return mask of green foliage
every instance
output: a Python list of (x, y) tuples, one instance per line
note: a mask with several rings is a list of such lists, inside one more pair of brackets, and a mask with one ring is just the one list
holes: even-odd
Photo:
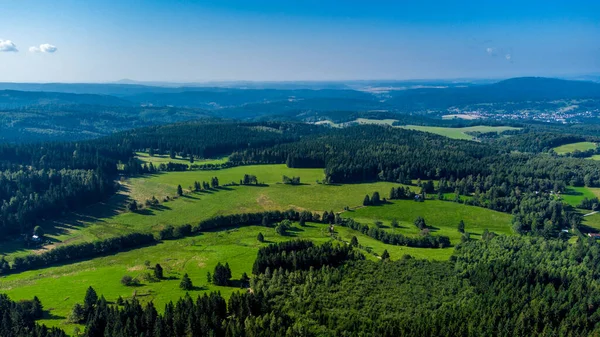
[(163, 279), (164, 275), (163, 274), (163, 269), (161, 265), (160, 264), (156, 264), (154, 268), (154, 275), (157, 280)]
[(222, 265), (219, 261), (215, 267), (214, 271), (212, 275), (212, 283), (219, 286), (225, 286), (229, 285), (232, 276), (231, 271), (231, 270), (228, 263), (225, 263), (225, 265)]
[(188, 291), (193, 289), (193, 285), (192, 282), (187, 273), (185, 273), (179, 285), (180, 289)]
[(418, 229), (422, 230), (427, 228), (427, 226), (425, 222), (424, 218), (419, 216), (415, 219), (414, 224)]
[(461, 233), (465, 233), (465, 224), (463, 220), (460, 220), (459, 224), (458, 225), (458, 231)]

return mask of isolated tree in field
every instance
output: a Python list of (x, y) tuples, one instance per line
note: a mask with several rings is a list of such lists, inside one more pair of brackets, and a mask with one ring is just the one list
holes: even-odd
[(265, 239), (264, 238), (263, 234), (260, 232), (259, 231), (257, 238), (258, 241), (260, 242), (264, 242)]
[(390, 259), (390, 255), (388, 251), (386, 250), (385, 249), (381, 256), (381, 259), (385, 261), (385, 260), (389, 260)]
[(464, 233), (465, 231), (465, 225), (463, 220), (460, 220), (459, 224), (458, 225), (458, 230), (460, 233)]
[(155, 154), (154, 148), (150, 148), (149, 151), (149, 156), (153, 157)]
[(162, 279), (164, 275), (163, 274), (163, 269), (161, 265), (157, 263), (154, 269), (154, 276), (158, 279)]
[(126, 286), (132, 286), (136, 284), (137, 284), (137, 280), (132, 277), (133, 276), (128, 275), (124, 275), (121, 280), (121, 284), (125, 285)]
[(371, 200), (371, 204), (373, 205), (377, 205), (381, 203), (379, 192), (374, 192), (372, 197)]
[(35, 226), (33, 233), (35, 235), (41, 238), (44, 236), (44, 231), (42, 227), (40, 226)]
[(423, 218), (419, 216), (415, 219), (414, 223), (416, 227), (422, 230), (426, 228), (427, 227), (425, 222), (424, 218)]
[(180, 289), (188, 291), (193, 289), (193, 285), (191, 279), (190, 279), (188, 274), (186, 272), (183, 277), (179, 285)]
[(353, 247), (357, 247), (359, 244), (358, 240), (356, 236), (354, 236), (351, 238), (350, 245)]
[(183, 195), (183, 191), (181, 185), (178, 185), (177, 190), (177, 194), (178, 196), (182, 196)]
[(231, 277), (231, 271), (228, 264), (223, 265), (219, 262), (216, 266), (213, 273), (213, 284), (221, 286), (226, 286), (229, 284)]
[(194, 163), (194, 159), (193, 155), (190, 154), (189, 159), (189, 161), (192, 165)]
[(175, 151), (172, 149), (171, 148), (169, 155), (171, 159), (175, 159), (176, 157)]
[(400, 227), (399, 226), (398, 220), (396, 219), (392, 219), (391, 223), (391, 227), (396, 228)]
[(367, 195), (366, 195), (363, 201), (363, 206), (367, 206), (371, 205), (370, 197)]

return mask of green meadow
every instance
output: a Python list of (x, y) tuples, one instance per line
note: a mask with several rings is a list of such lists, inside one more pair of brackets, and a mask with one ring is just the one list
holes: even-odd
[[(323, 169), (291, 169), (283, 165), (254, 165), (211, 171), (172, 172), (129, 179), (125, 183), (121, 198), (132, 197), (141, 201), (154, 195), (158, 198), (176, 195), (176, 185), (189, 186), (195, 181), (209, 181), (211, 177), (217, 176), (221, 184), (238, 181), (246, 174), (254, 174), (262, 184), (257, 186), (229, 186), (202, 192), (188, 192), (183, 196), (151, 208), (145, 208), (137, 212), (126, 212), (115, 206), (118, 202), (125, 203), (127, 199), (97, 205), (80, 214), (73, 214), (55, 222), (56, 229), (47, 231), (49, 236), (61, 245), (96, 240), (131, 232), (155, 232), (167, 225), (195, 224), (202, 220), (218, 215), (269, 210), (302, 209), (320, 212), (332, 210), (372, 226), (377, 221), (381, 221), (385, 229), (411, 236), (421, 235), (412, 222), (419, 216), (424, 217), (432, 235), (448, 235), (454, 245), (459, 243), (461, 236), (457, 229), (458, 222), (463, 219), (472, 238), (477, 240), (485, 229), (501, 234), (512, 234), (510, 215), (486, 209), (446, 201), (430, 200), (419, 202), (408, 200), (394, 200), (380, 206), (362, 207), (364, 195), (378, 191), (383, 197), (400, 184), (384, 182), (338, 185), (325, 185), (316, 182), (323, 179)], [(82, 301), (88, 286), (92, 286), (112, 303), (120, 296), (125, 299), (135, 297), (144, 302), (152, 301), (161, 312), (165, 303), (176, 300), (186, 293), (178, 288), (183, 273), (189, 274), (196, 288), (190, 293), (194, 296), (216, 289), (226, 296), (240, 290), (239, 286), (219, 287), (208, 284), (207, 273), (212, 271), (217, 263), (229, 263), (235, 281), (245, 272), (250, 274), (258, 249), (269, 243), (301, 238), (321, 243), (332, 240), (327, 225), (311, 223), (303, 227), (295, 224), (286, 236), (277, 235), (274, 229), (259, 226), (237, 227), (202, 233), (192, 237), (169, 241), (107, 256), (15, 274), (0, 278), (0, 291), (17, 300), (29, 298), (36, 293), (48, 311), (42, 323), (62, 327), (70, 331), (75, 327), (65, 322), (74, 304)], [(339, 238), (347, 243), (355, 235), (366, 258), (375, 259), (386, 249), (394, 260), (408, 254), (417, 258), (447, 260), (453, 252), (453, 247), (442, 249), (415, 248), (388, 245), (345, 227), (335, 226)], [(157, 262), (164, 268), (166, 279), (157, 282), (145, 277)], [(9, 260), (14, 256), (30, 253), (8, 245), (0, 248), (0, 253), (6, 253)], [(125, 274), (140, 279), (141, 285), (132, 288), (122, 285), (120, 281)], [(283, 175), (300, 176), (302, 184), (294, 186), (280, 183)], [(259, 232), (263, 233), (267, 241), (261, 244), (256, 238)], [(391, 219), (397, 219), (401, 227), (391, 228)]]
[(433, 133), (455, 139), (473, 140), (473, 137), (465, 133), (468, 132), (483, 132), (481, 133), (495, 132), (499, 133), (510, 130), (519, 130), (520, 128), (511, 127), (505, 126), (477, 126), (457, 128), (445, 127), (419, 126), (413, 125), (400, 126), (403, 128), (413, 130)]
[[(114, 302), (120, 296), (126, 299), (134, 297), (143, 302), (153, 301), (159, 311), (163, 310), (165, 304), (181, 297), (186, 293), (178, 288), (180, 279), (184, 273), (188, 273), (196, 289), (190, 292), (193, 297), (208, 291), (219, 291), (227, 297), (233, 292), (240, 291), (239, 286), (223, 287), (208, 284), (207, 273), (212, 272), (218, 262), (230, 264), (234, 282), (245, 272), (251, 274), (252, 266), (259, 248), (270, 243), (299, 238), (312, 240), (321, 243), (331, 240), (327, 225), (310, 223), (303, 227), (295, 224), (288, 236), (278, 236), (273, 228), (253, 226), (203, 233), (198, 236), (164, 242), (156, 245), (80, 262), (10, 275), (1, 279), (0, 292), (8, 294), (13, 299), (30, 299), (33, 293), (39, 297), (49, 314), (45, 319), (39, 322), (52, 326), (61, 326), (69, 331), (73, 327), (65, 322), (74, 304), (82, 301), (88, 286), (92, 286), (109, 301)], [(370, 259), (378, 259), (369, 251), (380, 255), (386, 248), (393, 259), (398, 259), (407, 254), (417, 258), (424, 258), (441, 260), (448, 259), (454, 248), (438, 249), (424, 249), (386, 245), (360, 233), (337, 225), (336, 232), (342, 240), (349, 242), (352, 237), (356, 235), (366, 257)], [(158, 282), (144, 280), (144, 275), (153, 271), (145, 265), (147, 260), (152, 267), (159, 262), (164, 270), (166, 279)], [(141, 286), (128, 287), (121, 284), (120, 280), (126, 274), (141, 280)], [(256, 238), (259, 232), (264, 234), (266, 242), (260, 243)]]
[[(341, 211), (346, 207), (354, 207), (361, 206), (365, 195), (378, 191), (384, 198), (392, 187), (400, 184), (385, 182), (339, 185), (323, 185), (315, 182), (323, 178), (323, 169), (290, 169), (283, 165), (258, 165), (236, 167), (222, 170), (173, 172), (131, 179), (124, 184), (129, 196), (142, 202), (154, 195), (161, 200), (166, 196), (176, 196), (177, 185), (187, 186), (192, 185), (194, 181), (210, 181), (211, 177), (217, 176), (221, 184), (238, 181), (245, 174), (253, 174), (266, 185), (256, 186), (228, 186), (212, 190), (190, 193), (169, 202), (162, 202), (157, 207), (145, 208), (136, 212), (128, 212), (124, 211), (125, 195), (117, 196), (115, 201), (98, 205), (80, 213), (72, 214), (46, 225), (47, 236), (58, 244), (70, 244), (107, 238), (133, 232), (156, 232), (168, 225), (195, 224), (202, 220), (220, 215), (271, 210), (286, 210), (292, 208), (299, 210), (324, 211)], [(24, 255), (31, 252), (14, 243), (0, 246), (0, 254), (6, 254), (9, 260), (18, 255)], [(300, 176), (303, 184), (295, 186), (280, 183), (283, 174), (290, 176)]]
[[(142, 152), (136, 152), (136, 158), (143, 163), (153, 163), (153, 165), (167, 164), (167, 163), (171, 162), (175, 163), (191, 165), (189, 159), (183, 158), (179, 156), (172, 158), (168, 155), (161, 155), (155, 154), (154, 156), (150, 156), (148, 153)], [(224, 158), (214, 159), (195, 159), (194, 164), (202, 165), (203, 164), (221, 164), (227, 162), (229, 158), (225, 157)]]
[[(453, 244), (459, 243), (462, 235), (456, 228), (462, 219), (465, 224), (465, 231), (471, 233), (471, 238), (478, 239), (485, 229), (498, 234), (513, 234), (511, 226), (512, 215), (482, 208), (447, 201), (429, 200), (422, 202), (417, 202), (410, 200), (394, 200), (388, 204), (381, 206), (366, 207), (343, 213), (343, 216), (353, 218), (360, 222), (371, 224), (375, 221), (381, 221), (387, 230), (407, 235), (419, 235), (420, 230), (414, 225), (414, 220), (420, 216), (424, 218), (431, 234), (448, 236)], [(393, 219), (398, 220), (399, 228), (392, 228), (390, 224)]]
[(591, 199), (600, 196), (600, 188), (578, 187), (568, 187), (565, 192), (561, 196), (562, 200), (567, 203), (573, 206), (577, 206), (585, 198)]
[(553, 150), (559, 155), (571, 153), (577, 150), (581, 151), (585, 151), (595, 149), (597, 145), (598, 144), (596, 144), (592, 142), (578, 142), (576, 143), (567, 144), (557, 147), (556, 146)]

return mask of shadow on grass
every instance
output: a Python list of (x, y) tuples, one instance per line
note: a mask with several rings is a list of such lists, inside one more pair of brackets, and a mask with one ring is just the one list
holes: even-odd
[[(105, 222), (104, 219), (113, 217), (125, 211), (127, 204), (132, 200), (128, 197), (129, 187), (125, 185), (120, 185), (119, 191), (105, 200), (91, 205), (76, 211), (68, 212), (64, 215), (51, 219), (38, 219), (36, 224), (43, 228), (45, 233), (44, 241), (49, 241), (53, 244), (69, 243), (70, 239), (62, 241), (51, 237), (57, 237), (64, 236), (93, 224), (101, 224)], [(0, 254), (8, 254), (42, 248), (38, 246), (34, 247), (26, 247), (21, 237), (18, 236), (6, 241), (0, 242)]]
[(49, 309), (51, 310), (43, 311), (42, 319), (59, 320), (63, 320), (67, 318), (64, 316), (57, 315), (52, 313), (52, 312), (50, 311), (54, 309)]
[(164, 205), (158, 204), (159, 205), (155, 205), (151, 207), (151, 209), (159, 211), (164, 211), (173, 209), (169, 207)]
[(575, 196), (579, 196), (583, 195), (583, 193), (572, 189), (568, 189), (562, 194), (565, 195)]
[(192, 288), (188, 290), (185, 290), (189, 292), (190, 291), (201, 291), (208, 290), (208, 287), (204, 286), (192, 286)]

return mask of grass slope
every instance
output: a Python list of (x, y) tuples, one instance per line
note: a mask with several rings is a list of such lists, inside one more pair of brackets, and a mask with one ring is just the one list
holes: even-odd
[[(228, 263), (232, 270), (233, 279), (238, 280), (243, 272), (250, 274), (255, 257), (259, 248), (271, 242), (278, 242), (298, 238), (309, 239), (322, 244), (330, 239), (327, 225), (310, 223), (304, 228), (296, 225), (290, 235), (283, 237), (276, 234), (274, 229), (254, 226), (204, 233), (198, 236), (174, 241), (166, 241), (161, 244), (68, 265), (59, 266), (7, 276), (0, 283), (0, 292), (5, 293), (15, 300), (31, 298), (32, 294), (38, 296), (51, 315), (40, 322), (53, 326), (61, 325), (69, 331), (73, 327), (64, 323), (75, 303), (82, 302), (87, 287), (91, 286), (110, 301), (115, 301), (120, 296), (126, 299), (135, 296), (143, 302), (152, 301), (156, 304), (157, 309), (161, 311), (167, 302), (178, 299), (186, 293), (178, 288), (180, 279), (184, 273), (188, 273), (197, 289), (190, 292), (192, 296), (208, 291), (219, 290), (225, 297), (240, 289), (236, 287), (221, 287), (207, 284), (207, 272), (212, 272), (217, 262)], [(393, 259), (398, 259), (406, 253), (419, 258), (446, 259), (452, 254), (452, 248), (427, 250), (421, 249), (386, 245), (352, 230), (338, 226), (336, 230), (342, 239), (349, 242), (352, 236), (357, 236), (360, 244), (371, 249), (379, 255), (387, 249)], [(145, 265), (145, 261), (150, 261), (152, 266), (159, 262), (165, 271), (165, 277), (170, 279), (154, 282), (143, 281), (140, 287), (127, 287), (120, 284), (121, 276), (128, 275), (141, 278), (146, 273), (153, 273)], [(265, 235), (267, 243), (260, 243), (255, 239), (260, 231)], [(368, 258), (377, 259), (372, 255), (363, 251)]]
[(459, 128), (441, 127), (424, 126), (410, 125), (400, 126), (403, 128), (413, 130), (433, 133), (455, 139), (471, 140), (474, 138), (464, 132), (480, 132), (484, 133), (491, 132), (495, 132), (499, 133), (510, 130), (519, 130), (520, 128), (511, 127), (505, 126), (476, 126)]
[(555, 147), (553, 150), (559, 155), (571, 153), (575, 151), (575, 150), (584, 151), (594, 149), (596, 148), (596, 144), (591, 142), (577, 142), (579, 143), (574, 143), (562, 145), (563, 146)]
[[(475, 239), (479, 237), (485, 229), (496, 233), (509, 235), (513, 233), (511, 226), (512, 215), (483, 208), (465, 205), (447, 201), (429, 200), (422, 202), (416, 202), (409, 200), (395, 200), (390, 203), (382, 206), (366, 207), (343, 213), (343, 216), (353, 218), (360, 222), (371, 224), (375, 221), (382, 221), (389, 231), (400, 233), (406, 235), (419, 235), (420, 230), (414, 225), (414, 220), (419, 216), (423, 217), (430, 229), (432, 235), (444, 235), (449, 237), (454, 245), (459, 243), (462, 235), (457, 229), (460, 220), (464, 220), (466, 230)], [(393, 219), (398, 220), (400, 228), (391, 228), (390, 223)]]
[[(147, 153), (143, 152), (136, 152), (136, 158), (143, 163), (152, 163), (156, 166), (162, 163), (166, 164), (170, 162), (190, 165), (189, 159), (185, 159), (179, 156), (173, 159), (171, 159), (169, 155), (157, 155), (151, 156)], [(200, 165), (205, 164), (221, 164), (227, 162), (229, 158), (225, 157), (224, 158), (214, 159), (195, 159), (194, 164)]]

